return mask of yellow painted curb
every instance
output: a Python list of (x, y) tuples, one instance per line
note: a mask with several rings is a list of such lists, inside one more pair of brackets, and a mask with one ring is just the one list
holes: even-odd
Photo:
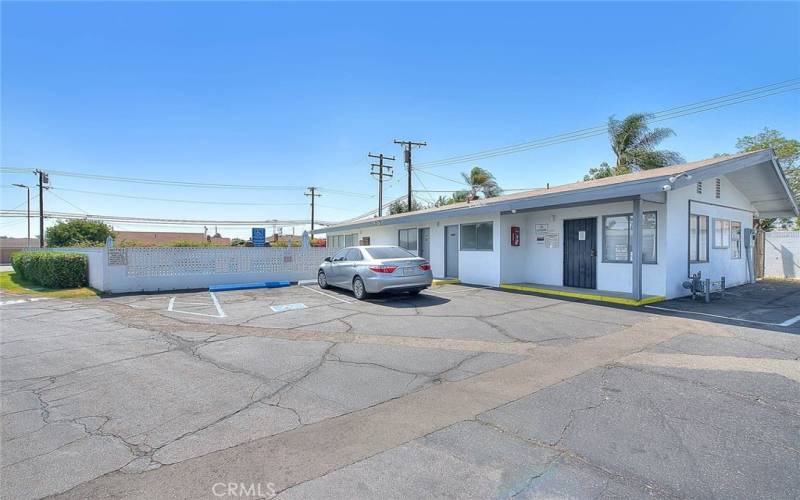
[(533, 292), (537, 293), (575, 298), (585, 300), (599, 301), (625, 305), (639, 306), (667, 300), (665, 296), (655, 296), (644, 298), (638, 301), (631, 298), (608, 296), (597, 294), (559, 290), (521, 285), (505, 284), (501, 284), (499, 288), (521, 291)]
[(460, 280), (457, 278), (445, 278), (443, 279), (433, 279), (432, 284), (432, 285), (439, 286), (449, 284), (459, 284)]

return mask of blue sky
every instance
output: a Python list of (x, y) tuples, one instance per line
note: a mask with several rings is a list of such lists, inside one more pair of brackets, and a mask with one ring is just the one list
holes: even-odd
[[(609, 115), (658, 110), (800, 76), (800, 3), (559, 3), (322, 3), (2, 3), (2, 165), (150, 178), (267, 185), (314, 185), (374, 195), (377, 185), (368, 174), (367, 151), (401, 155), (393, 139), (426, 140), (430, 146), (415, 152), (415, 161), (424, 162), (602, 124)], [(736, 138), (768, 126), (800, 138), (800, 91), (664, 122), (678, 134), (663, 145), (693, 160), (733, 150)], [(614, 160), (605, 136), (433, 170), (452, 179), (476, 164), (493, 171), (504, 188), (519, 188), (572, 182), (602, 161)], [(65, 192), (57, 193), (87, 212), (131, 216), (222, 219), (308, 218), (307, 205), (243, 207), (165, 203)], [(274, 203), (306, 203), (302, 191), (264, 192), (159, 187), (52, 176), (53, 187), (148, 197)], [(319, 200), (318, 219), (341, 220), (372, 208), (377, 200), (327, 193)], [(24, 202), (24, 191), (6, 188), (13, 182), (33, 182), (33, 175), (3, 174), (2, 208), (11, 208)], [(392, 198), (405, 192), (400, 161), (385, 196)], [(24, 236), (25, 222), (3, 219), (0, 234)], [(427, 189), (459, 188), (451, 182), (420, 173)], [(49, 209), (74, 212), (75, 208), (53, 196), (46, 197)], [(248, 231), (222, 228), (223, 235), (243, 235)], [(138, 229), (132, 225), (115, 225), (119, 229)]]

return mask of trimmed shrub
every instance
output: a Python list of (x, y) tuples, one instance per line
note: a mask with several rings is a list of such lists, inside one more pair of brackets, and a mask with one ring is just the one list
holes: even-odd
[(53, 288), (72, 288), (87, 285), (88, 267), (88, 259), (86, 255), (79, 253), (43, 252), (23, 252), (15, 253), (12, 257), (12, 266), (15, 272), (22, 278), (44, 287)]

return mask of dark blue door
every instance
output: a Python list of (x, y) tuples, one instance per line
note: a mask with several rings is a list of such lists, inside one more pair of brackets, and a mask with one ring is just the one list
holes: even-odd
[(564, 261), (563, 280), (564, 286), (596, 289), (596, 261), (597, 251), (596, 218), (564, 220)]

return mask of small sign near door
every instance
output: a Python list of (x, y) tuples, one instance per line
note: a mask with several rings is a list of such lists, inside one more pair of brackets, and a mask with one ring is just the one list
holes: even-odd
[(514, 246), (520, 246), (520, 227), (516, 226), (511, 226), (511, 245)]
[(582, 231), (578, 231), (578, 240), (581, 241), (585, 241), (586, 239), (586, 231), (580, 230)]

